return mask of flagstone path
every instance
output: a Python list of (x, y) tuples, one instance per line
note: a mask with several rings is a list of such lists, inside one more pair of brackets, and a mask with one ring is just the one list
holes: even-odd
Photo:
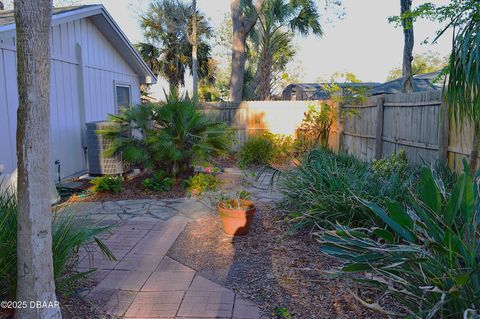
[[(88, 255), (85, 250), (80, 252), (79, 271), (86, 271), (96, 269), (91, 275), (96, 285), (90, 290), (84, 292), (85, 296), (93, 301), (109, 314), (121, 318), (233, 318), (253, 319), (260, 318), (259, 308), (253, 303), (240, 297), (236, 293), (201, 276), (194, 270), (166, 256), (167, 251), (173, 244), (188, 222), (212, 211), (211, 207), (201, 200), (188, 198), (181, 198), (170, 200), (131, 200), (96, 203), (80, 203), (74, 207), (76, 214), (106, 224), (114, 225), (112, 231), (102, 237), (103, 241), (116, 257), (116, 261), (107, 260), (98, 250), (92, 250)], [(257, 202), (279, 200), (278, 194), (272, 194), (260, 188), (249, 189)]]

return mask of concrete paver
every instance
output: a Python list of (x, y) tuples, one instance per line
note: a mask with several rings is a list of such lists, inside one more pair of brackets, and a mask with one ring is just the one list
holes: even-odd
[(107, 224), (116, 224), (110, 232), (103, 235), (103, 241), (115, 256), (117, 261), (106, 260), (98, 249), (88, 252), (83, 250), (79, 253), (80, 259), (78, 271), (97, 270), (91, 275), (97, 285), (86, 295), (110, 315), (126, 319), (161, 318), (193, 319), (202, 318), (259, 319), (259, 308), (253, 303), (242, 299), (232, 291), (199, 275), (192, 269), (170, 258), (165, 255), (190, 220), (208, 212), (208, 207), (194, 199), (156, 200), (132, 200), (98, 203), (90, 203), (83, 208), (91, 208), (91, 213), (83, 211), (78, 207), (81, 216), (87, 216), (94, 220), (101, 220), (100, 216), (108, 216)]

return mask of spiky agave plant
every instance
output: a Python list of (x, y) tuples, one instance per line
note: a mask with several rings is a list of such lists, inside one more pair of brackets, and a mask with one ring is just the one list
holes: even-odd
[[(475, 184), (472, 180), (468, 163), (464, 160), (464, 171), (458, 178), (452, 194), (443, 197), (431, 171), (426, 167), (422, 169), (420, 191), (413, 201), (413, 209), (407, 211), (402, 204), (391, 202), (387, 204), (387, 212), (372, 202), (363, 202), (379, 218), (384, 222), (384, 227), (355, 229), (338, 225), (334, 231), (322, 231), (317, 234), (323, 253), (345, 260), (345, 265), (338, 272), (345, 275), (355, 274), (354, 279), (371, 288), (376, 288), (393, 297), (403, 306), (404, 312), (396, 315), (413, 318), (478, 318), (480, 314), (480, 239), (479, 224), (480, 202), (478, 184), (480, 174), (476, 175)], [(363, 303), (379, 310), (378, 303), (371, 304)]]

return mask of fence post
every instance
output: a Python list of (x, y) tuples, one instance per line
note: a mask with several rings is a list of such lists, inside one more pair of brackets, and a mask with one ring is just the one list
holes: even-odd
[(337, 129), (337, 136), (338, 142), (337, 140), (338, 149), (339, 154), (343, 149), (344, 128), (344, 119), (343, 108), (342, 103), (339, 103), (338, 106), (338, 110)]
[(375, 159), (381, 159), (383, 154), (383, 129), (384, 111), (384, 107), (385, 97), (386, 96), (382, 95), (377, 97), (376, 105), (377, 113), (376, 125), (375, 146)]
[(440, 163), (445, 164), (443, 165), (448, 165), (448, 159), (449, 133), (449, 119), (448, 104), (446, 100), (442, 96), (442, 103), (440, 107), (440, 121), (438, 137), (439, 145), (439, 152), (438, 156)]

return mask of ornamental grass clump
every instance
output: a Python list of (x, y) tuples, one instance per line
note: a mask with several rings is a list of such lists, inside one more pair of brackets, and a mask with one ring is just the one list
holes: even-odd
[[(84, 248), (88, 252), (92, 250), (93, 246), (97, 246), (106, 259), (114, 260), (115, 258), (98, 236), (107, 231), (109, 227), (98, 225), (89, 221), (85, 218), (75, 216), (72, 209), (66, 208), (60, 211), (54, 211), (52, 219), (52, 245), (53, 267), (55, 285), (57, 292), (67, 293), (71, 292), (75, 289), (79, 279), (83, 278), (89, 274), (89, 272), (77, 272), (74, 270), (79, 259), (78, 252), (80, 248)], [(15, 300), (17, 280), (17, 265), (16, 250), (17, 238), (16, 234), (17, 228), (17, 202), (15, 197), (7, 194), (6, 192), (0, 192), (0, 300)]]
[(402, 200), (408, 192), (408, 188), (413, 182), (413, 171), (409, 168), (401, 172), (391, 172), (379, 174), (373, 169), (371, 164), (358, 160), (354, 157), (345, 153), (336, 154), (329, 150), (321, 148), (317, 148), (309, 153), (295, 169), (283, 174), (278, 187), (284, 196), (282, 207), (289, 213), (288, 218), (296, 229), (303, 228), (328, 227), (332, 224), (339, 223), (352, 226), (369, 226), (378, 222), (378, 218), (372, 215), (369, 210), (357, 200), (358, 197), (382, 203), (388, 199), (395, 200)]
[[(422, 168), (420, 185), (417, 193), (412, 191), (411, 210), (398, 202), (390, 201), (382, 205), (366, 200), (359, 200), (381, 223), (377, 227), (359, 228), (337, 225), (334, 230), (321, 231), (315, 234), (320, 242), (322, 252), (345, 261), (338, 274), (350, 276), (364, 286), (379, 290), (382, 296), (388, 295), (399, 303), (400, 309), (393, 315), (412, 318), (478, 318), (480, 314), (480, 234), (479, 230), (480, 202), (479, 191), (480, 171), (473, 182), (468, 164), (464, 160), (464, 172), (459, 175), (452, 193), (444, 195), (439, 186), (439, 182), (428, 167)], [(368, 306), (388, 314), (389, 311), (380, 307), (381, 299), (372, 303), (362, 302)]]

